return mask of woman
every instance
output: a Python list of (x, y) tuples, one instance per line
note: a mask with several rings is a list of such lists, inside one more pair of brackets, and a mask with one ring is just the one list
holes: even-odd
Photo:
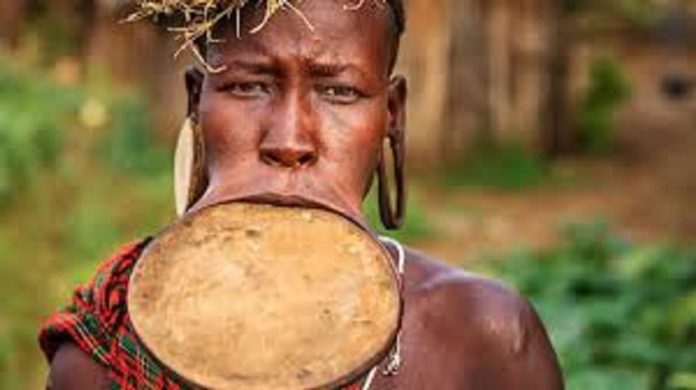
[[(212, 36), (221, 41), (196, 40), (197, 50), (203, 60), (202, 70), (190, 70), (186, 76), (189, 104), (188, 116), (204, 148), (205, 160), (187, 208), (190, 213), (221, 202), (240, 200), (302, 207), (316, 205), (327, 207), (359, 223), (364, 221), (361, 205), (376, 172), (380, 180), (382, 218), (388, 228), (399, 225), (403, 204), (403, 149), (407, 80), (392, 73), (404, 24), (402, 0), (353, 4), (340, 0), (305, 0), (275, 11), (249, 5), (239, 9), (239, 16), (219, 20)], [(419, 252), (407, 248), (401, 346), (401, 365), (397, 375), (376, 375), (370, 386), (374, 389), (561, 389), (562, 383), (556, 358), (539, 317), (527, 302), (495, 282), (447, 266)], [(91, 389), (110, 385), (119, 388), (178, 388), (182, 386), (149, 357), (132, 334), (125, 302), (128, 276), (145, 243), (139, 243), (125, 249), (103, 265), (93, 283), (78, 291), (72, 306), (49, 319), (40, 338), (51, 365), (49, 389)], [(388, 138), (397, 162), (398, 210), (390, 209), (385, 179), (383, 142)], [(199, 37), (195, 27), (187, 30), (189, 40)]]

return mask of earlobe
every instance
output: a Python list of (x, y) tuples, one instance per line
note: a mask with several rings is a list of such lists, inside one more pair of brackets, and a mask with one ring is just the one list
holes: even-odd
[(388, 126), (390, 133), (396, 132), (399, 133), (403, 133), (405, 129), (406, 119), (406, 106), (408, 91), (406, 78), (400, 75), (396, 75), (390, 80), (389, 91), (389, 98), (388, 107), (390, 116)]
[(174, 169), (174, 188), (177, 214), (181, 216), (201, 197), (207, 188), (208, 182), (205, 166), (205, 147), (199, 119), (198, 110), (202, 88), (205, 76), (198, 68), (192, 67), (185, 74), (185, 82), (188, 98), (187, 116), (179, 133), (175, 154)]
[(187, 117), (197, 121), (198, 108), (200, 101), (203, 84), (205, 77), (204, 73), (198, 67), (190, 67), (185, 73), (185, 84), (188, 98), (187, 111)]
[(390, 87), (395, 94), (398, 95), (399, 99), (405, 102), (407, 95), (407, 80), (405, 76), (401, 75), (396, 75), (391, 78), (390, 83)]
[(189, 117), (185, 119), (178, 137), (174, 160), (174, 188), (176, 211), (179, 216), (183, 216), (188, 209), (197, 201), (201, 198), (208, 186), (208, 179), (205, 168), (205, 149), (201, 130), (194, 120)]
[(388, 130), (386, 136), (389, 142), (393, 166), (394, 181), (396, 193), (393, 201), (388, 178), (384, 150), (381, 154), (377, 169), (378, 201), (380, 217), (384, 227), (390, 230), (399, 229), (404, 222), (406, 210), (405, 146), (405, 132), (407, 88), (406, 79), (401, 76), (396, 76), (390, 81), (388, 103), (389, 117)]

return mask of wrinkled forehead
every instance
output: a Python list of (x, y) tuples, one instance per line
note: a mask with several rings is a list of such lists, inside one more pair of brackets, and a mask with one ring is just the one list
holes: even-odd
[(388, 75), (391, 58), (393, 54), (395, 42), (390, 9), (380, 1), (366, 0), (362, 7), (354, 8), (355, 0), (304, 0), (291, 7), (284, 8), (265, 21), (265, 7), (250, 5), (246, 7), (238, 14), (233, 14), (227, 19), (218, 24), (212, 37), (220, 40), (207, 45), (207, 58), (212, 66), (223, 65), (240, 57), (255, 56), (281, 60), (298, 59), (327, 61), (350, 62), (363, 67), (365, 71)]

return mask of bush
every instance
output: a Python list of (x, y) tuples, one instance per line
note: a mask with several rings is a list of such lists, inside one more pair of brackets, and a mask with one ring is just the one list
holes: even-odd
[(518, 288), (522, 294), (530, 298), (538, 309), (548, 328), (563, 368), (569, 389), (695, 389), (696, 367), (696, 251), (668, 245), (634, 246), (611, 235), (605, 222), (572, 225), (565, 229), (565, 240), (558, 247), (539, 253), (518, 253), (494, 263), (493, 270)]
[(44, 76), (23, 74), (11, 68), (6, 61), (0, 58), (0, 205), (7, 204), (11, 195), (21, 193), (25, 185), (38, 176), (38, 172), (55, 166), (63, 141), (62, 126), (70, 126), (70, 118), (74, 116), (81, 101), (81, 96), (78, 90), (66, 87), (60, 87)]
[(578, 129), (580, 145), (583, 151), (594, 153), (606, 153), (612, 149), (614, 142), (614, 115), (618, 108), (630, 95), (630, 87), (618, 63), (610, 57), (600, 57), (594, 61), (590, 69), (590, 85), (583, 99), (581, 110), (578, 117)]
[(171, 157), (167, 150), (156, 144), (152, 132), (153, 127), (151, 123), (147, 105), (139, 96), (125, 95), (114, 99), (111, 108), (112, 113), (111, 128), (108, 136), (103, 139), (102, 149), (109, 163), (114, 168), (136, 176), (145, 177), (168, 170)]
[(54, 82), (46, 71), (28, 66), (20, 70), (15, 61), (0, 57), (0, 221), (0, 293), (4, 298), (0, 304), (0, 389), (39, 388), (43, 386), (47, 366), (41, 356), (36, 339), (41, 321), (52, 311), (67, 303), (75, 283), (85, 281), (94, 271), (96, 263), (119, 245), (137, 238), (137, 234), (152, 233), (174, 214), (172, 196), (170, 159), (165, 150), (153, 141), (147, 108), (138, 97), (113, 91), (95, 97), (86, 86), (67, 87)]
[(539, 185), (548, 178), (548, 170), (546, 165), (540, 157), (521, 146), (514, 144), (484, 148), (475, 152), (471, 155), (447, 168), (440, 177), (444, 185), (459, 187), (487, 188), (509, 190), (517, 190)]

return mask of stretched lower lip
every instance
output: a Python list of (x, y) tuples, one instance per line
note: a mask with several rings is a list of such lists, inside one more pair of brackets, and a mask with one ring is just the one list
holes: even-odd
[(194, 213), (203, 209), (231, 202), (243, 202), (283, 207), (290, 207), (310, 209), (319, 209), (338, 214), (352, 221), (364, 229), (369, 229), (359, 208), (354, 209), (340, 196), (331, 191), (311, 191), (307, 189), (303, 191), (286, 191), (269, 188), (262, 190), (249, 185), (245, 190), (245, 186), (232, 186), (228, 187), (224, 184), (212, 185), (206, 193), (187, 213)]
[(239, 199), (239, 201), (244, 202), (260, 204), (266, 204), (289, 207), (312, 208), (319, 208), (326, 209), (327, 207), (318, 202), (296, 195), (285, 195), (273, 193), (265, 193), (246, 197)]

